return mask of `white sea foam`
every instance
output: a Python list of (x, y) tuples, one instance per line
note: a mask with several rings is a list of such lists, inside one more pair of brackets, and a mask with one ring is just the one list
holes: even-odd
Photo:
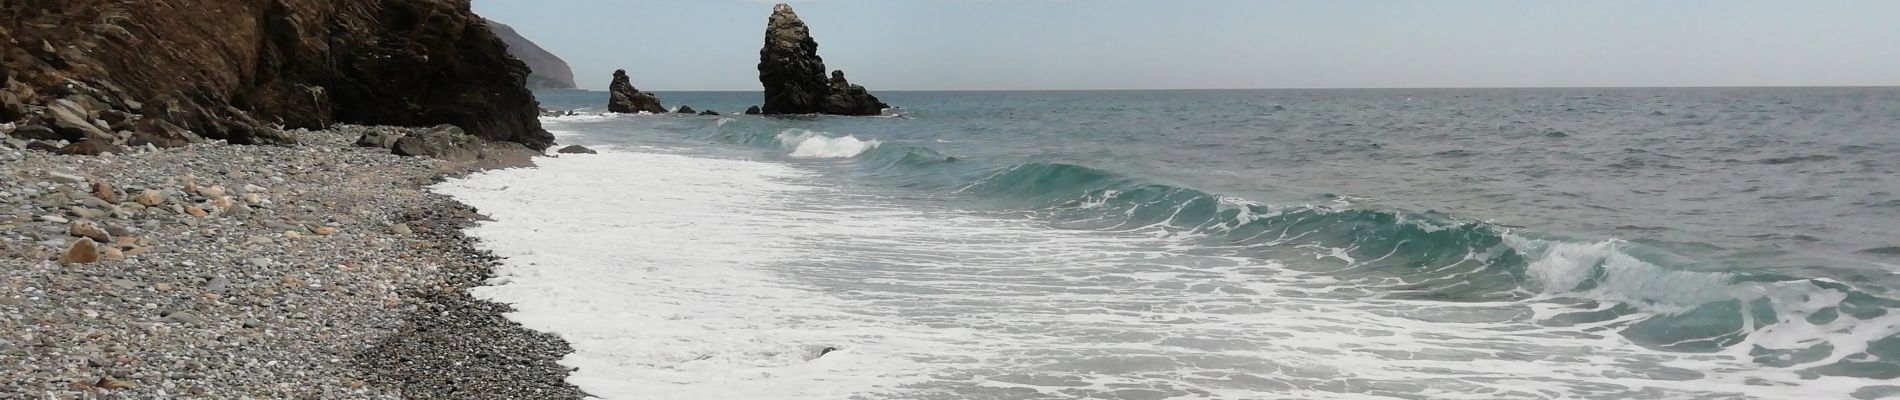
[[(1444, 398), (1559, 398), (1696, 397), (1841, 398), (1870, 381), (1838, 377), (1803, 378), (1796, 370), (1759, 366), (1743, 344), (1719, 353), (1674, 353), (1641, 347), (1614, 333), (1645, 314), (1558, 328), (1536, 324), (1548, 315), (1604, 310), (1613, 305), (1540, 302), (1454, 302), (1378, 298), (1351, 281), (1288, 269), (1274, 261), (1214, 253), (1143, 233), (1057, 230), (1029, 220), (931, 208), (833, 186), (810, 170), (775, 164), (652, 154), (607, 153), (545, 160), (540, 168), (488, 172), (436, 186), (495, 219), (471, 231), (504, 260), (496, 279), (475, 294), (517, 307), (509, 318), (568, 339), (577, 350), (562, 362), (578, 368), (569, 380), (605, 399), (1088, 398), (1285, 398), (1352, 399), (1378, 396)], [(1881, 337), (1896, 325), (1893, 319), (1782, 326), (1747, 339), (1768, 348), (1804, 348), (1817, 331), (1839, 331), (1852, 340)], [(1535, 278), (1557, 291), (1581, 288), (1576, 270), (1611, 258), (1586, 245), (1536, 267)], [(1817, 310), (1839, 299), (1806, 297), (1769, 286), (1760, 294), (1795, 309)], [(815, 357), (826, 346), (843, 351)]]
[(851, 158), (875, 148), (882, 143), (876, 140), (862, 140), (850, 135), (839, 137), (828, 136), (823, 133), (794, 128), (783, 131), (776, 137), (787, 149), (791, 150), (791, 155), (795, 157), (826, 158)]
[[(928, 348), (930, 344), (884, 339), (891, 324), (848, 312), (808, 289), (789, 285), (760, 265), (800, 256), (783, 235), (758, 228), (788, 216), (764, 209), (784, 194), (806, 189), (783, 181), (800, 175), (797, 170), (769, 164), (636, 153), (606, 153), (592, 156), (542, 159), (542, 168), (494, 171), (435, 187), (478, 208), (496, 220), (471, 230), (494, 253), (508, 259), (492, 286), (476, 289), (477, 296), (513, 305), (519, 312), (509, 315), (530, 328), (557, 333), (577, 349), (562, 362), (577, 369), (569, 380), (592, 394), (610, 399), (842, 398), (914, 379), (918, 367), (905, 358), (891, 356), (891, 347)], [(841, 351), (817, 358), (825, 347)]]

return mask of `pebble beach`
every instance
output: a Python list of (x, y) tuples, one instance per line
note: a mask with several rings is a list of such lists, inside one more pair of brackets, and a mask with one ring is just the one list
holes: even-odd
[(299, 145), (254, 146), (207, 143), (167, 149), (145, 148), (104, 156), (66, 156), (0, 143), (0, 399), (171, 398), (293, 398), (552, 399), (584, 396), (564, 380), (568, 369), (556, 363), (570, 348), (555, 336), (528, 331), (502, 317), (509, 307), (470, 298), (466, 289), (484, 284), (495, 261), (461, 231), (481, 219), (478, 211), (426, 190), (427, 184), (497, 165), (392, 155), (387, 149), (352, 145), (365, 131), (413, 128), (342, 126), (320, 131), (295, 131)]

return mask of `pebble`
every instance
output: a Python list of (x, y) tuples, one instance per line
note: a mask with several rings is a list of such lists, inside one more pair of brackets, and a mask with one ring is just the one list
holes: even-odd
[(101, 243), (109, 243), (113, 241), (112, 237), (106, 228), (95, 222), (88, 220), (80, 220), (71, 223), (68, 233), (74, 236), (85, 237)]
[(139, 204), (146, 206), (158, 206), (166, 203), (166, 196), (160, 191), (147, 189), (141, 192), (139, 195), (135, 196), (134, 201)]
[(73, 207), (69, 210), (72, 215), (82, 218), (93, 219), (99, 219), (109, 217), (111, 213), (84, 207)]
[(172, 321), (189, 324), (198, 324), (204, 321), (204, 318), (196, 314), (182, 311), (174, 311), (166, 314), (164, 317)]
[(73, 242), (70, 246), (62, 255), (60, 261), (63, 264), (80, 264), (97, 262), (99, 258), (97, 247), (95, 242), (89, 238), (84, 238)]
[[(433, 243), (349, 236), (358, 227), (381, 223), (397, 234), (425, 233), (425, 225), (448, 231), (474, 217), (473, 211), (418, 186), (466, 168), (434, 160), (408, 158), (351, 146), (365, 128), (344, 126), (342, 134), (298, 131), (304, 142), (295, 146), (230, 146), (214, 143), (104, 157), (73, 157), (26, 151), (0, 163), (0, 338), (0, 399), (25, 392), (48, 398), (463, 398), (473, 392), (496, 398), (583, 398), (564, 379), (567, 369), (555, 363), (570, 350), (556, 337), (529, 332), (501, 317), (508, 307), (474, 299), (465, 292), (489, 277), (490, 259), (470, 251), (472, 240), (453, 232)], [(314, 234), (331, 240), (293, 241)], [(74, 221), (86, 222), (74, 236)], [(433, 332), (455, 331), (451, 338)]]
[(109, 183), (103, 182), (95, 182), (93, 186), (92, 193), (94, 197), (109, 203), (116, 203), (120, 202), (118, 193)]
[(56, 172), (48, 172), (47, 175), (48, 179), (54, 182), (69, 184), (74, 184), (79, 183), (85, 180), (85, 178), (75, 175)]

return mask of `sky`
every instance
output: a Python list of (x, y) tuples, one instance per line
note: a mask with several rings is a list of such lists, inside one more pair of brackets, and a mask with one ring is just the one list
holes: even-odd
[[(791, 3), (811, 29), (829, 69), (843, 69), (852, 81), (874, 90), (1062, 90), (1117, 89), (1707, 86), (1900, 86), (1900, 0), (1446, 0), (806, 0)], [(756, 64), (772, 2), (752, 0), (473, 0), (476, 13), (509, 25), (570, 63), (582, 89), (604, 90), (614, 69), (625, 68), (641, 90), (759, 90)]]

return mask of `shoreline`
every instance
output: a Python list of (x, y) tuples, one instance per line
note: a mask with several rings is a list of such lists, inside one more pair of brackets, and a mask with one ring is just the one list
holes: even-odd
[[(467, 290), (488, 280), (497, 261), (461, 231), (483, 218), (474, 209), (427, 189), (427, 185), (497, 166), (391, 155), (387, 150), (351, 145), (368, 129), (415, 129), (339, 125), (323, 131), (297, 131), (302, 143), (292, 146), (195, 145), (99, 157), (59, 155), (0, 146), (0, 265), (0, 391), (37, 398), (94, 397), (137, 398), (580, 398), (586, 395), (564, 381), (570, 369), (556, 363), (572, 349), (555, 335), (531, 331), (503, 317), (510, 306), (474, 299)], [(79, 262), (64, 254), (78, 242), (96, 242), (96, 262)]]

